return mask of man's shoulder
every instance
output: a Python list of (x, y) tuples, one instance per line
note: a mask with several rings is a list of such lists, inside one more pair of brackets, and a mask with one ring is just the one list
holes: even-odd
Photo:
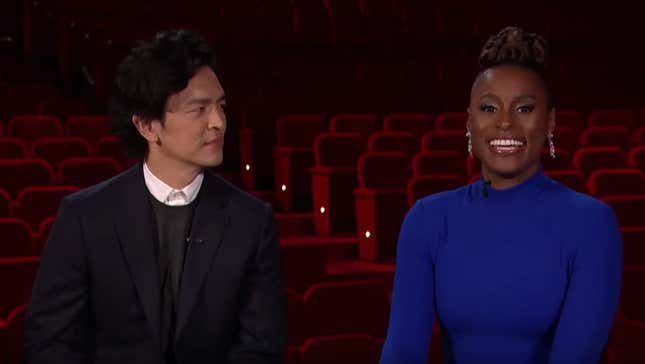
[(266, 210), (271, 208), (270, 204), (261, 200), (255, 196), (228, 181), (215, 173), (209, 171), (204, 173), (210, 173), (209, 179), (210, 177), (213, 181), (214, 188), (219, 188), (228, 197), (230, 205), (239, 213), (253, 213), (266, 214)]
[(140, 171), (138, 174), (137, 165), (140, 170), (140, 163), (119, 174), (99, 183), (79, 190), (65, 197), (64, 202), (67, 207), (84, 210), (96, 210), (109, 208), (116, 205), (123, 197), (124, 189), (128, 186), (136, 183), (138, 175), (142, 174)]

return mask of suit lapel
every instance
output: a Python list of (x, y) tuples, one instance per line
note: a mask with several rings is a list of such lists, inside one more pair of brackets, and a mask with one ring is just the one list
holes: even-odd
[(215, 255), (225, 235), (230, 220), (230, 216), (227, 208), (228, 204), (228, 197), (226, 190), (221, 181), (209, 171), (205, 171), (203, 184), (199, 193), (199, 200), (195, 210), (191, 229), (190, 240), (187, 246), (179, 299), (177, 325), (175, 339), (179, 338), (181, 332), (195, 303), (204, 279), (211, 266)]
[(159, 271), (155, 246), (156, 234), (154, 218), (147, 189), (145, 185), (141, 163), (137, 163), (126, 173), (123, 191), (121, 198), (122, 204), (115, 217), (115, 226), (123, 252), (127, 262), (139, 298), (155, 339), (158, 340), (160, 327), (160, 292)]

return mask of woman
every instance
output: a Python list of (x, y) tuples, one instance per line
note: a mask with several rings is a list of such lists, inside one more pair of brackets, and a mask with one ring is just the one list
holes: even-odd
[(389, 328), (380, 364), (405, 364), (426, 363), (432, 328), (436, 316), (442, 329), (444, 359), (451, 363), (597, 363), (606, 342), (618, 303), (622, 254), (620, 233), (615, 215), (609, 206), (590, 197), (576, 192), (545, 176), (540, 163), (541, 149), (548, 144), (554, 157), (553, 131), (555, 126), (555, 115), (544, 77), (546, 47), (544, 39), (516, 28), (507, 28), (488, 40), (480, 56), (481, 71), (472, 85), (467, 126), (468, 150), (482, 161), (482, 179), (462, 188), (420, 199), (407, 214), (399, 236), (394, 287)]

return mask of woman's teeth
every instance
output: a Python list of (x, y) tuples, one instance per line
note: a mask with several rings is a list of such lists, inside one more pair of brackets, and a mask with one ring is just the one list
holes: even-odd
[(489, 142), (489, 145), (494, 146), (523, 146), (524, 144), (522, 141), (514, 139), (494, 139)]

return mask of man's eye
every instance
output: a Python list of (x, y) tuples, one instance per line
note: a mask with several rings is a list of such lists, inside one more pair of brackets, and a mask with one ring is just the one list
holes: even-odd
[(533, 111), (534, 110), (534, 106), (530, 105), (525, 105), (527, 106), (520, 106), (518, 109), (519, 112), (522, 113), (529, 113)]
[(484, 112), (489, 112), (491, 113), (496, 111), (496, 108), (494, 106), (490, 105), (481, 105), (480, 108), (481, 111)]

